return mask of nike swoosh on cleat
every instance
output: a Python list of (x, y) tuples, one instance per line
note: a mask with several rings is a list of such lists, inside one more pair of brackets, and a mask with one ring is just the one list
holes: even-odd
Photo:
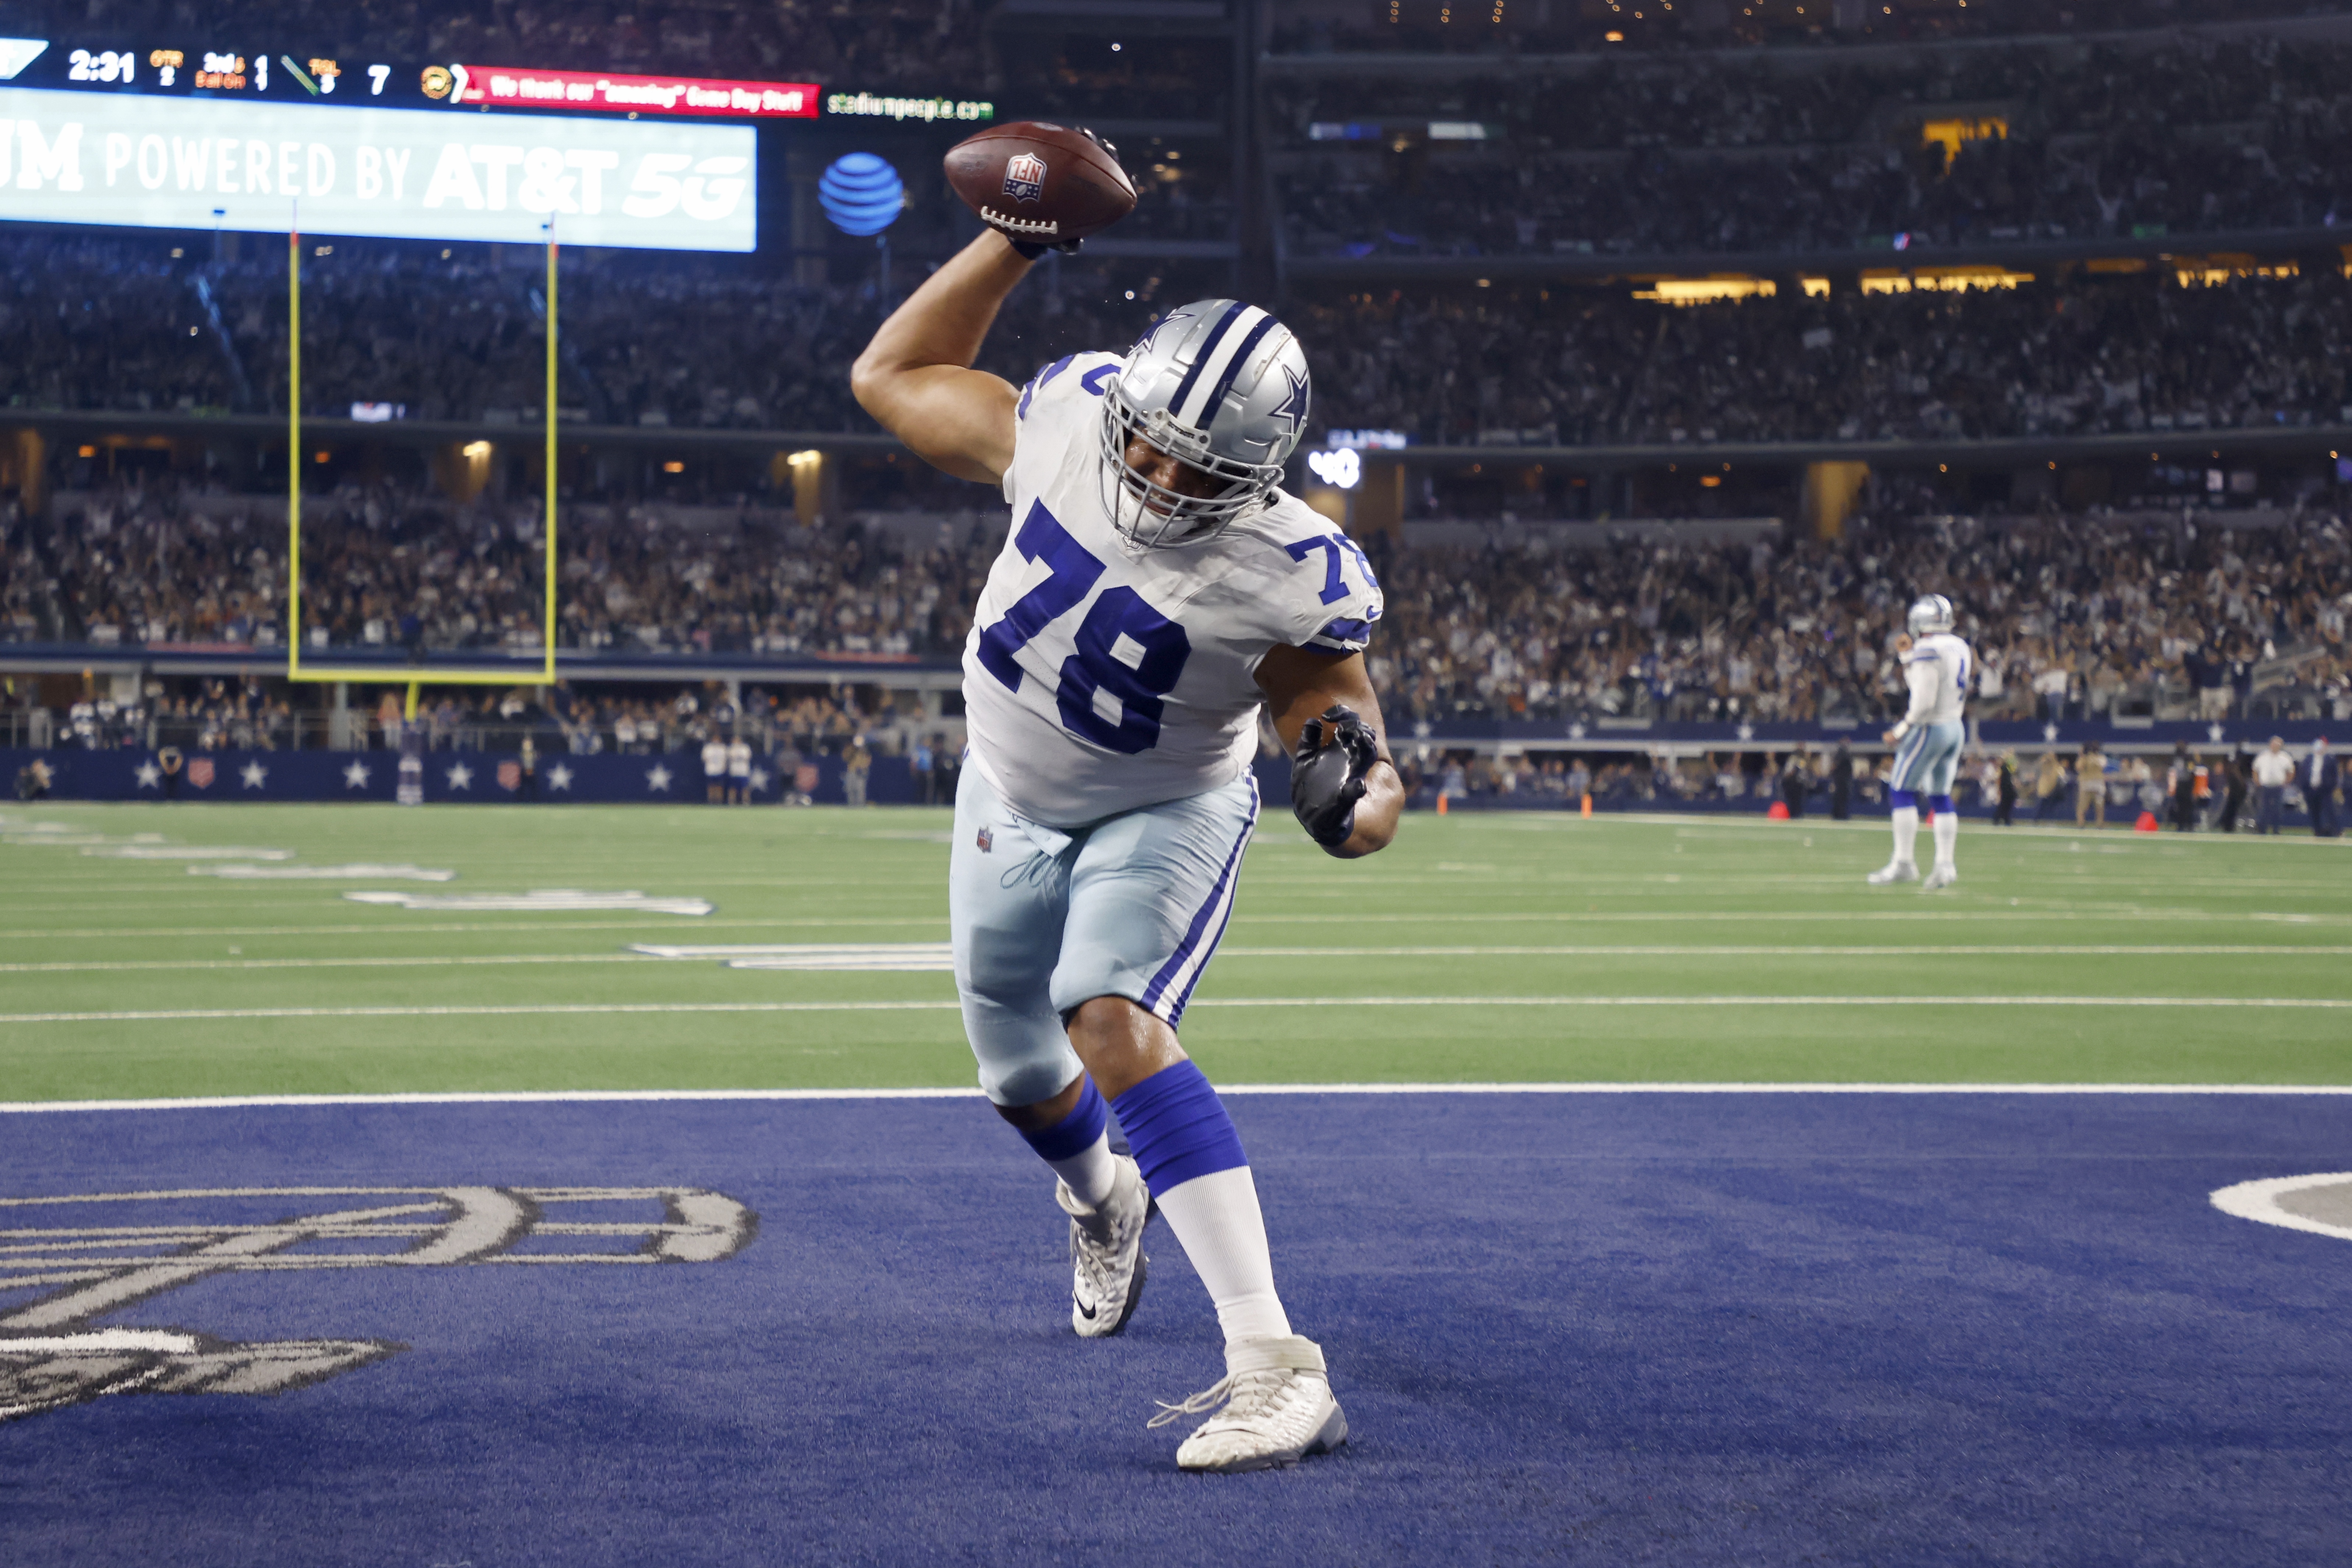
[(1074, 1305), (1078, 1312), (1089, 1321), (1094, 1321), (1097, 1315), (1096, 1309), (1078, 1300), (1074, 1297)]

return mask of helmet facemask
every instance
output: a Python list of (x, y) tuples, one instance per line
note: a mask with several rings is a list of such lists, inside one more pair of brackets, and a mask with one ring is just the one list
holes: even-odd
[[(1127, 395), (1119, 376), (1107, 380), (1099, 433), (1105, 505), (1116, 531), (1132, 545), (1144, 548), (1189, 546), (1207, 542), (1237, 517), (1265, 503), (1284, 473), (1281, 463), (1251, 464), (1214, 453), (1205, 432), (1177, 421), (1166, 409), (1140, 412)], [(1157, 450), (1223, 483), (1218, 493), (1202, 498), (1174, 489), (1135, 469), (1127, 460), (1127, 448), (1138, 437)]]

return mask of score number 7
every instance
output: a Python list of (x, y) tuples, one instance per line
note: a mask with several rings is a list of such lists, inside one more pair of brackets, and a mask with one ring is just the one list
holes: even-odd
[[(1075, 636), (1076, 651), (1061, 664), (1055, 701), (1065, 726), (1086, 740), (1125, 755), (1152, 749), (1160, 737), (1165, 697), (1176, 685), (1192, 652), (1183, 627), (1159, 614), (1132, 589), (1120, 584), (1104, 592), (1087, 613)], [(980, 634), (979, 662), (1009, 690), (1018, 691), (1025, 676), (1014, 655), (1049, 626), (1078, 605), (1102, 574), (1105, 563), (1087, 550), (1036, 500), (1013, 538), (1024, 559), (1045, 562), (1050, 574)], [(1116, 722), (1106, 719), (1095, 705), (1098, 691), (1115, 698), (1121, 712)], [(1117, 646), (1124, 639), (1140, 651), (1133, 664), (1119, 656)]]

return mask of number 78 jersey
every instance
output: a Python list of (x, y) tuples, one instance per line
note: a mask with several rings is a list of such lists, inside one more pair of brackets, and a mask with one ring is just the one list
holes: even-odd
[(1099, 431), (1105, 383), (1122, 363), (1119, 355), (1088, 353), (1046, 365), (1019, 395), (1014, 458), (1003, 481), (1013, 526), (983, 588), (964, 652), (962, 683), (972, 759), (1011, 807), (1030, 820), (1064, 828), (1223, 786), (1247, 773), (1255, 747), (1259, 662), (1278, 643), (1339, 655), (1362, 650), (1384, 604), (1364, 553), (1329, 521), (1285, 491), (1197, 545), (1131, 547), (1113, 527)]

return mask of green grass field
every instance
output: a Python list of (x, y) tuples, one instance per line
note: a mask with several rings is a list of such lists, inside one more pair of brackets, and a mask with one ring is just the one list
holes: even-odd
[[(1977, 828), (1963, 834), (1960, 887), (1935, 895), (1862, 884), (1887, 851), (1884, 825), (1520, 815), (1414, 816), (1391, 851), (1363, 864), (1332, 862), (1274, 812), (1251, 851), (1231, 931), (1185, 1022), (1184, 1040), (1213, 1077), (1231, 1082), (1542, 1081), (2352, 1083), (2352, 882), (2343, 844)], [(947, 813), (875, 810), (58, 805), (13, 808), (0, 823), (0, 1099), (10, 1101), (285, 1093), (957, 1086), (972, 1082), (949, 975), (939, 973), (765, 973), (629, 954), (627, 943), (943, 943)], [(182, 845), (288, 848), (296, 866), (394, 861), (455, 869), (455, 882), (235, 880), (189, 873), (189, 863), (86, 854), (145, 833)], [(566, 888), (707, 897), (715, 913), (414, 911), (346, 901), (363, 887), (442, 895)]]

